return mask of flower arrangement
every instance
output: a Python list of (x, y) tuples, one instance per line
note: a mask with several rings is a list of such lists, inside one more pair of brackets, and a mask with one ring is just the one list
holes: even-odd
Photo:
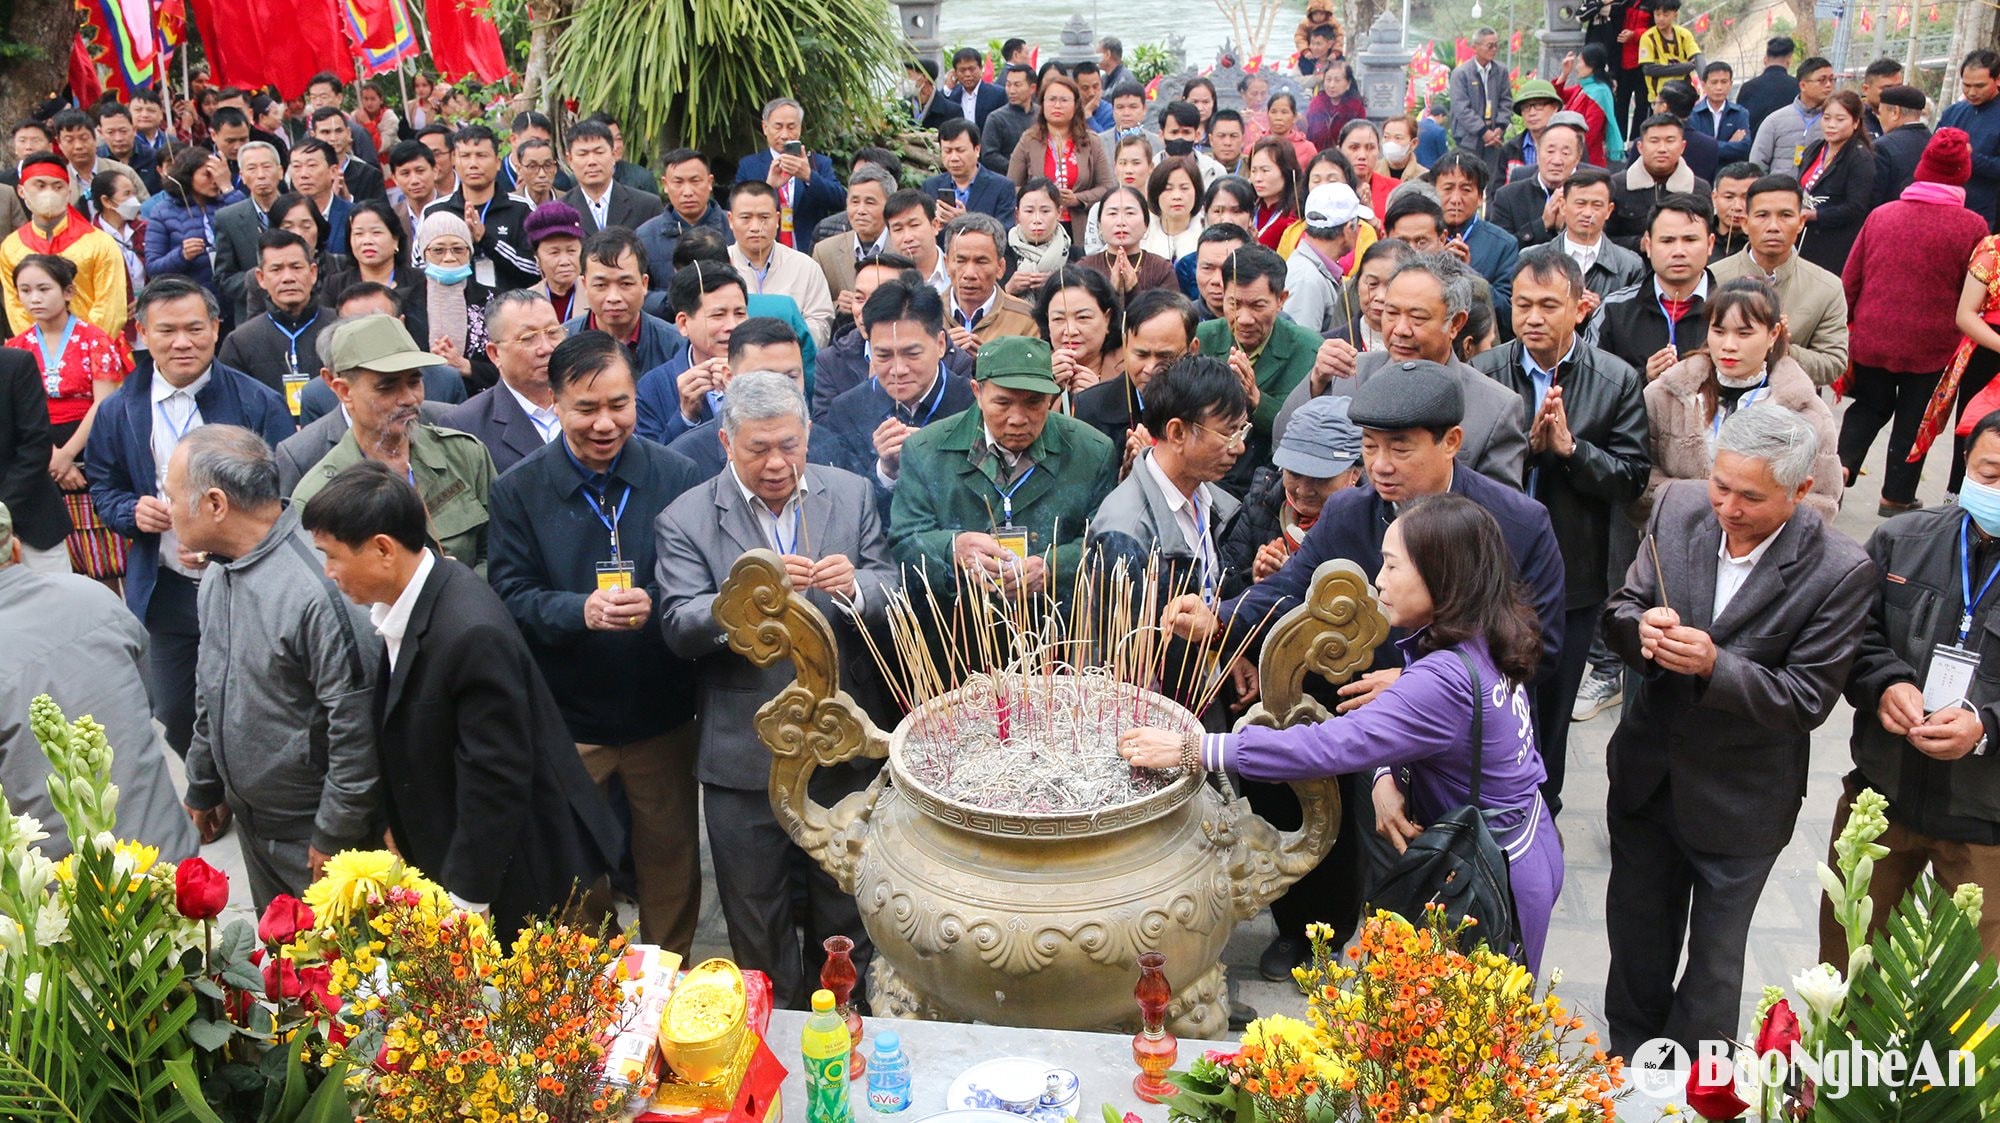
[(102, 728), (87, 716), (71, 723), (47, 695), (30, 706), (30, 727), (50, 764), (48, 790), (75, 849), (55, 863), (36, 844), (50, 837), (34, 817), (14, 814), (0, 792), (0, 1118), (137, 1121), (191, 1118), (207, 1123), (350, 1119), (340, 1081), (303, 1064), (314, 1020), (295, 995), (282, 995), (255, 966), (256, 933), (244, 918), (215, 929), (229, 895), (226, 876), (198, 858), (170, 864), (151, 846), (115, 838), (117, 787), (109, 781), (112, 752)]
[(1431, 910), (1418, 924), (1384, 911), (1367, 920), (1343, 963), (1325, 925), (1311, 926), (1312, 962), (1294, 973), (1307, 998), (1307, 1021), (1274, 1016), (1251, 1023), (1234, 1054), (1211, 1054), (1169, 1078), (1181, 1091), (1169, 1102), (1171, 1118), (1192, 1123), (1326, 1123), (1346, 1119), (1484, 1121), (1611, 1120), (1622, 1061), (1608, 1056), (1554, 993), (1555, 980), (1539, 993), (1528, 970), (1481, 944), (1466, 948), (1468, 925), (1447, 923), (1441, 910)]
[(652, 1088), (607, 1086), (603, 1063), (609, 1040), (622, 1028), (624, 935), (607, 935), (558, 918), (530, 923), (504, 948), (482, 917), (456, 908), (441, 888), (389, 851), (374, 851), (335, 854), (298, 908), (304, 918), (280, 954), (301, 979), (323, 977), (333, 1022), (321, 1064), (353, 1063), (346, 1081), (371, 1120), (473, 1119), (501, 1123), (601, 1123), (618, 1117), (634, 1097), (644, 1103)]
[[(1821, 863), (1817, 873), (1848, 945), (1845, 966), (1817, 963), (1792, 977), (1792, 992), (1806, 1010), (1803, 1022), (1782, 987), (1766, 987), (1753, 1023), (1760, 1027), (1754, 1046), (1737, 1048), (1734, 1058), (1715, 1058), (1690, 1067), (1685, 1096), (1693, 1111), (1711, 1121), (1756, 1116), (1765, 1120), (1806, 1119), (1867, 1123), (1893, 1119), (1984, 1119), (2000, 1114), (2000, 1041), (1990, 1030), (2000, 1007), (2000, 965), (1982, 956), (1978, 930), (1984, 897), (1979, 885), (1965, 884), (1949, 893), (1928, 874), (1913, 885), (1880, 932), (1868, 939), (1875, 903), (1869, 894), (1875, 863), (1890, 853), (1877, 841), (1888, 828), (1887, 800), (1868, 789), (1854, 798), (1849, 817), (1833, 845), (1837, 869)], [(1872, 1062), (1892, 1055), (1902, 1062), (1893, 1068)]]

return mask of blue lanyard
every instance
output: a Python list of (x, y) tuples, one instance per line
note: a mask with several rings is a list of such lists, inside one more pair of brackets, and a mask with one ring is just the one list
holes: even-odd
[(1976, 596), (1971, 592), (1970, 576), (1971, 554), (1969, 541), (1970, 515), (1961, 524), (1961, 580), (1963, 608), (1959, 623), (1958, 644), (1961, 648), (1967, 642), (1973, 619), (1973, 609), (1984, 599), (2000, 573), (2000, 564), (1996, 564), (1986, 577)]
[(34, 328), (37, 343), (43, 360), (43, 371), (45, 378), (59, 377), (63, 366), (63, 358), (66, 353), (72, 334), (78, 322), (78, 318), (73, 313), (67, 317), (59, 343), (53, 353), (49, 350), (46, 334), (38, 323)]
[[(1770, 394), (1770, 387), (1767, 373), (1764, 380), (1746, 392), (1739, 400), (1735, 412), (1740, 412)], [(1711, 423), (1710, 440), (1711, 444), (1717, 439), (1725, 418), (1724, 412), (1718, 399), (1715, 415)]]
[(634, 490), (629, 482), (614, 509), (607, 513), (604, 504), (608, 497), (611, 472), (616, 470), (618, 463), (622, 458), (623, 449), (603, 475), (605, 479), (604, 495), (600, 498), (591, 485), (597, 474), (586, 468), (569, 448), (567, 442), (563, 440), (562, 445), (565, 455), (583, 480), (582, 494), (598, 520), (609, 532), (611, 559), (614, 563), (621, 560), (620, 523)]
[(165, 399), (155, 404), (155, 410), (163, 422), (172, 440), (172, 444), (177, 446), (180, 441), (194, 425), (194, 421), (199, 412), (199, 406), (190, 395), (190, 407), (181, 424), (177, 428), (165, 408)]
[(1656, 290), (1656, 299), (1666, 324), (1668, 337), (1668, 345), (1678, 351), (1677, 344), (1677, 321), (1668, 309), (1666, 299)]
[(1002, 489), (996, 482), (995, 488), (1002, 498), (1004, 523), (1011, 526), (1013, 522), (1012, 498), (1026, 481), (1032, 476), (1040, 465), (1033, 465), (1010, 487)]
[(270, 318), (273, 325), (288, 338), (288, 372), (293, 375), (299, 375), (297, 346), (301, 335), (316, 323), (319, 311), (315, 310), (313, 316), (296, 330), (286, 329), (273, 313)]
[(1205, 516), (1198, 501), (1199, 490), (1197, 496), (1189, 499), (1194, 515), (1196, 540), (1193, 544), (1197, 564), (1201, 572), (1202, 596), (1204, 603), (1213, 603), (1215, 591), (1215, 565), (1213, 561), (1213, 545), (1208, 539)]
[[(946, 389), (946, 375), (941, 362), (936, 381), (936, 393), (932, 396), (930, 409), (915, 427), (921, 429), (928, 425), (941, 405)], [(879, 379), (871, 374), (870, 381), (875, 388), (881, 389)], [(892, 401), (892, 417), (896, 407)], [(915, 409), (909, 411), (914, 415)], [(919, 399), (920, 405), (923, 399)]]
[(799, 542), (801, 533), (803, 502), (802, 497), (795, 493), (795, 497), (798, 501), (792, 504), (793, 510), (793, 523), (790, 542), (786, 543), (780, 528), (777, 514), (769, 510), (768, 506), (760, 503), (758, 505), (772, 522), (772, 536), (781, 554), (790, 555), (795, 553)]

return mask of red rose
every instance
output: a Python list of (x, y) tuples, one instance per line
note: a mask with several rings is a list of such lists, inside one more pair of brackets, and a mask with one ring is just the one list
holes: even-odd
[(313, 910), (298, 899), (286, 894), (280, 894), (270, 902), (259, 921), (257, 932), (260, 942), (270, 945), (281, 945), (291, 942), (300, 931), (312, 928), (316, 922)]
[(303, 985), (292, 960), (283, 956), (268, 957), (263, 966), (263, 973), (267, 990), (267, 997), (274, 1001), (299, 998), (303, 992)]
[(1750, 1106), (1735, 1093), (1735, 1067), (1725, 1058), (1701, 1058), (1690, 1067), (1686, 1090), (1688, 1106), (1708, 1121), (1738, 1120)]
[(1774, 1051), (1790, 1061), (1792, 1046), (1803, 1040), (1800, 1023), (1787, 1000), (1781, 999), (1769, 1009), (1756, 1042), (1756, 1053), (1760, 1058)]
[(177, 909), (187, 919), (202, 921), (210, 920), (220, 915), (228, 901), (228, 880), (226, 875), (196, 856), (177, 866), (175, 877)]

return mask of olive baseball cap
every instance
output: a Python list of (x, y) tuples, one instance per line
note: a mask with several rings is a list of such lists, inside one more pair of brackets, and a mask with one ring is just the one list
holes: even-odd
[(1004, 388), (1036, 393), (1057, 394), (1062, 390), (1052, 375), (1052, 348), (1044, 340), (1021, 336), (1008, 336), (995, 339), (983, 345), (978, 352), (974, 376), (977, 381), (988, 382)]
[(365, 370), (381, 373), (395, 373), (443, 364), (447, 360), (419, 348), (401, 321), (394, 316), (377, 313), (338, 324), (334, 329), (330, 352), (332, 368), (336, 373)]

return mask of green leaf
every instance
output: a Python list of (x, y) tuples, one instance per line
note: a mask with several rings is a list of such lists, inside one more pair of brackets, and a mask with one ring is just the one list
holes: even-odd
[(223, 1123), (221, 1117), (217, 1115), (209, 1105), (199, 1079), (195, 1074), (191, 1057), (185, 1056), (166, 1062), (164, 1066), (172, 1079), (174, 1088), (179, 1095), (189, 1114), (201, 1123)]
[(264, 977), (260, 969), (251, 965), (246, 961), (231, 962), (222, 972), (222, 979), (225, 984), (255, 995), (263, 995), (266, 986)]
[(189, 1038), (197, 1046), (205, 1051), (214, 1052), (224, 1047), (235, 1034), (235, 1028), (225, 1021), (210, 1021), (202, 1019), (196, 1019), (189, 1022), (187, 1028)]
[(215, 966), (238, 962), (246, 962), (257, 943), (254, 929), (247, 920), (239, 917), (224, 927), (215, 945), (215, 958), (218, 962)]
[(225, 992), (222, 987), (206, 976), (196, 976), (190, 980), (193, 988), (199, 994), (219, 1002), (224, 1000)]
[(327, 1072), (319, 1087), (308, 1100), (304, 1110), (298, 1118), (298, 1123), (351, 1123), (354, 1117), (345, 1086), (345, 1076), (350, 1064), (344, 1059), (335, 1063)]

